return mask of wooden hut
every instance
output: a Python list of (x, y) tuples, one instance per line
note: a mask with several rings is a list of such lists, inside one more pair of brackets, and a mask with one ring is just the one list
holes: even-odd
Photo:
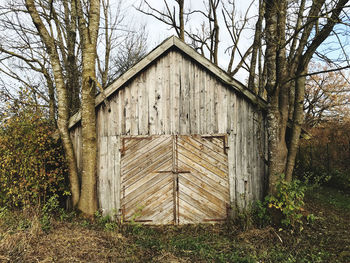
[[(104, 214), (116, 213), (125, 221), (132, 220), (150, 224), (179, 224), (223, 221), (237, 208), (245, 208), (251, 201), (262, 198), (266, 172), (266, 166), (264, 160), (266, 156), (266, 130), (264, 109), (267, 104), (239, 83), (176, 37), (170, 37), (157, 47), (138, 63), (121, 76), (103, 92), (96, 97), (96, 105), (98, 152), (98, 165), (97, 169), (99, 205)], [(81, 169), (81, 131), (80, 112), (71, 118), (69, 126), (79, 169)]]

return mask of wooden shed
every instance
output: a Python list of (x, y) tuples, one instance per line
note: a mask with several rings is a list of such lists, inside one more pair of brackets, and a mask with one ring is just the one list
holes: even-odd
[[(150, 224), (179, 224), (223, 221), (237, 208), (245, 208), (251, 201), (262, 198), (265, 183), (266, 167), (264, 160), (266, 156), (266, 124), (263, 108), (267, 107), (264, 101), (253, 94), (239, 83), (176, 37), (170, 37), (151, 52), (137, 64), (120, 77), (102, 93), (96, 97), (97, 134), (98, 142), (98, 169), (97, 167), (99, 205), (104, 214), (117, 213), (124, 221), (133, 220)], [(81, 169), (81, 131), (80, 112), (71, 118), (69, 125), (79, 169)]]

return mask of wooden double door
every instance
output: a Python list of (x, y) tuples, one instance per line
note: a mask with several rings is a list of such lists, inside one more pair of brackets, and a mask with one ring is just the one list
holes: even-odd
[(139, 222), (147, 224), (180, 224), (225, 221), (229, 202), (228, 172), (226, 146), (226, 135), (211, 136), (191, 135), (160, 135), (143, 137), (138, 136), (122, 138), (121, 159), (121, 205), (123, 220)]

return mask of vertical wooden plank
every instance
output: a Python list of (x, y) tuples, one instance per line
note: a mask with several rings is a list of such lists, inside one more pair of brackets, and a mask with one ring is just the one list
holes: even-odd
[(182, 56), (179, 56), (180, 74), (180, 95), (179, 110), (180, 110), (179, 114), (180, 119), (179, 126), (179, 133), (182, 134), (189, 134), (190, 129), (189, 124), (190, 113), (189, 110), (191, 99), (189, 95), (189, 64), (186, 58)]
[(253, 172), (253, 156), (254, 150), (252, 146), (253, 146), (253, 139), (254, 141), (253, 134), (253, 126), (252, 128), (253, 120), (252, 107), (250, 103), (248, 103), (245, 99), (245, 104), (247, 108), (247, 120), (246, 118), (247, 126), (247, 135), (246, 139), (247, 147), (247, 171), (248, 183), (246, 199), (246, 204), (249, 204), (253, 199), (253, 193), (255, 185), (254, 184), (252, 170)]
[(243, 169), (244, 183), (244, 190), (243, 194), (244, 200), (244, 208), (246, 208), (247, 202), (246, 203), (249, 193), (250, 183), (249, 178), (248, 165), (249, 167), (248, 148), (248, 137), (249, 133), (248, 128), (248, 121), (249, 123), (248, 116), (248, 108), (245, 99), (241, 99), (242, 111), (242, 125), (243, 129), (242, 130), (242, 134), (243, 144), (241, 149), (243, 150), (242, 163)]
[(126, 86), (124, 89), (124, 93), (125, 95), (124, 100), (125, 126), (125, 133), (126, 135), (130, 135), (131, 127), (131, 90), (129, 86)]
[(115, 110), (114, 128), (115, 126), (115, 134), (118, 135), (121, 133), (120, 130), (120, 124), (121, 120), (120, 117), (119, 96), (119, 92), (115, 94), (113, 106), (112, 105), (114, 112)]
[(260, 174), (260, 164), (261, 164), (260, 160), (260, 156), (262, 153), (260, 148), (259, 150), (259, 141), (262, 137), (260, 132), (259, 134), (259, 126), (260, 128), (259, 121), (260, 121), (258, 109), (254, 108), (254, 123), (253, 127), (254, 133), (253, 132), (254, 140), (255, 161), (254, 172), (253, 170), (254, 175), (256, 178), (257, 184), (256, 188), (257, 188), (256, 200), (260, 200), (261, 196), (262, 198), (261, 186), (263, 183), (263, 174)]
[(106, 103), (103, 103), (101, 108), (102, 112), (101, 112), (103, 120), (103, 136), (108, 136), (109, 119), (109, 101), (110, 100), (106, 99)]
[(130, 103), (129, 107), (130, 111), (130, 135), (138, 135), (138, 126), (137, 122), (138, 118), (137, 116), (138, 106), (137, 108), (138, 100), (138, 94), (137, 96), (138, 89), (137, 82), (133, 81), (129, 86), (128, 88), (130, 91), (130, 100), (129, 98)]
[(103, 102), (102, 104), (97, 107), (96, 112), (96, 122), (97, 132), (97, 136), (106, 136), (107, 128), (108, 130), (107, 120), (106, 111), (107, 113), (106, 106)]
[(153, 64), (146, 72), (147, 76), (147, 87), (149, 103), (148, 105), (149, 119), (149, 134), (156, 134), (156, 128), (157, 108), (155, 95), (156, 77), (156, 72), (157, 64)]
[[(229, 181), (229, 186), (230, 202), (231, 212), (233, 213), (235, 212), (236, 208), (236, 157), (237, 156), (236, 149), (236, 144), (235, 146), (236, 140), (236, 135), (232, 133), (233, 134), (229, 134), (228, 139), (228, 148), (229, 146), (228, 153), (228, 161)], [(235, 215), (236, 214), (232, 214), (229, 216), (234, 217)]]
[(199, 133), (201, 134), (205, 134), (207, 133), (206, 126), (206, 74), (201, 68), (199, 72), (200, 93), (200, 99), (199, 97), (200, 102), (199, 117), (200, 115), (199, 128)]
[(119, 137), (115, 136), (109, 136), (107, 139), (107, 157), (106, 155), (107, 163), (107, 168), (105, 184), (104, 188), (106, 199), (106, 203), (108, 197), (108, 204), (104, 204), (106, 205), (105, 213), (113, 216), (117, 213), (120, 207), (120, 199), (119, 195), (120, 189), (120, 181), (118, 181), (119, 174), (120, 170), (118, 172), (118, 166), (120, 167), (119, 151), (119, 147), (118, 143)]
[(100, 207), (102, 210), (103, 214), (108, 214), (108, 213), (110, 209), (110, 198), (108, 190), (108, 158), (107, 160), (108, 152), (108, 137), (103, 136), (99, 138), (98, 160), (98, 168), (97, 172), (98, 178), (98, 188)]
[(234, 113), (233, 98), (232, 92), (229, 88), (227, 91), (227, 124), (227, 131), (225, 131), (229, 134), (233, 133), (233, 127), (232, 129), (233, 123), (233, 115)]
[(162, 81), (164, 76), (163, 75), (163, 58), (160, 58), (158, 62), (157, 60), (157, 65), (155, 73), (155, 79), (156, 77), (155, 86), (155, 103), (154, 108), (156, 112), (155, 119), (155, 134), (161, 134), (163, 129), (162, 116), (162, 103), (161, 103), (163, 99), (162, 96)]
[(114, 148), (114, 155), (113, 153), (114, 161), (114, 200), (116, 212), (119, 214), (119, 212), (121, 208), (121, 182), (120, 178), (121, 174), (120, 164), (121, 160), (121, 151), (120, 153), (121, 145), (121, 140), (120, 136), (117, 136), (113, 138), (114, 145), (113, 150)]
[(105, 175), (105, 193), (104, 193), (106, 200), (106, 208), (105, 213), (109, 215), (111, 215), (113, 211), (114, 207), (113, 192), (114, 194), (114, 181), (113, 183), (114, 177), (114, 169), (112, 159), (113, 161), (113, 146), (111, 136), (107, 136), (109, 137), (106, 137), (106, 141), (107, 147), (105, 159), (106, 160)]
[(206, 94), (205, 101), (206, 99), (205, 106), (206, 115), (205, 124), (206, 128), (205, 133), (208, 134), (213, 133), (213, 122), (212, 124), (213, 119), (210, 117), (212, 117), (213, 107), (213, 89), (211, 85), (211, 79), (210, 75), (206, 72), (205, 73), (206, 76), (205, 81), (206, 85), (205, 90), (206, 90)]
[(237, 134), (238, 124), (238, 113), (239, 109), (238, 104), (239, 106), (238, 102), (238, 98), (237, 94), (233, 94), (232, 92), (233, 98), (233, 109), (234, 107), (233, 112), (233, 127), (232, 127), (234, 135), (235, 134)]
[[(100, 113), (98, 109), (100, 107), (97, 107), (96, 110), (96, 134), (97, 138), (99, 137), (101, 133), (101, 130), (100, 125), (101, 127), (100, 121), (101, 123)], [(81, 126), (81, 121), (80, 124)]]
[(174, 127), (173, 133), (175, 134), (179, 134), (179, 129), (180, 107), (179, 102), (180, 104), (180, 84), (181, 86), (180, 80), (181, 56), (179, 53), (175, 52), (173, 53), (174, 57), (173, 66), (174, 64), (172, 83), (172, 88), (174, 93), (172, 109), (173, 111), (173, 129)]
[(200, 116), (199, 112), (200, 106), (200, 90), (199, 73), (199, 69), (196, 64), (192, 62), (191, 65), (192, 65), (191, 70), (192, 70), (191, 74), (192, 78), (191, 91), (191, 98), (192, 102), (191, 109), (191, 134), (198, 134), (200, 133), (199, 128)]
[(118, 126), (119, 134), (125, 135), (125, 117), (124, 100), (124, 93), (125, 89), (123, 88), (121, 88), (118, 93), (118, 112), (119, 118)]
[(138, 94), (138, 99), (139, 103), (138, 106), (138, 110), (139, 114), (138, 115), (139, 119), (138, 124), (139, 122), (139, 133), (140, 135), (144, 135), (149, 134), (149, 129), (148, 125), (149, 121), (149, 109), (148, 92), (147, 88), (148, 88), (147, 76), (146, 72), (142, 72), (138, 77), (137, 80), (139, 89)]
[(237, 101), (236, 105), (240, 110), (240, 114), (237, 115), (237, 122), (236, 150), (237, 154), (236, 171), (236, 193), (237, 205), (239, 209), (244, 209), (245, 207), (245, 199), (244, 195), (245, 183), (245, 171), (243, 165), (244, 155), (245, 155), (243, 147), (244, 147), (243, 136), (244, 136), (243, 132), (244, 130), (243, 123), (244, 109), (242, 103), (242, 99), (237, 97)]
[(116, 99), (117, 99), (116, 95), (114, 95), (110, 97), (109, 102), (108, 121), (108, 129), (107, 136), (117, 135), (117, 104)]
[(162, 110), (163, 134), (171, 134), (171, 127), (170, 104), (171, 106), (170, 97), (170, 88), (171, 90), (170, 83), (170, 72), (171, 68), (170, 59), (170, 52), (168, 55), (164, 57), (163, 70), (162, 92)]
[(170, 97), (169, 104), (169, 120), (170, 130), (170, 134), (175, 134), (175, 121), (174, 116), (175, 112), (174, 108), (175, 92), (176, 87), (174, 85), (174, 64), (172, 63), (175, 63), (174, 55), (174, 51), (170, 51), (168, 57), (169, 55), (169, 64), (171, 65), (169, 68), (169, 99)]
[(218, 112), (218, 103), (219, 105), (218, 96), (219, 91), (220, 93), (221, 87), (216, 79), (217, 78), (211, 77), (211, 82), (213, 93), (213, 98), (211, 116), (211, 122), (213, 126), (212, 131), (212, 133), (217, 134), (218, 132), (218, 114), (221, 114), (219, 113)]
[(227, 119), (228, 115), (227, 110), (227, 88), (220, 83), (217, 83), (221, 86), (219, 86), (218, 97), (218, 111), (217, 115), (218, 123), (218, 133), (226, 133), (227, 129), (227, 123), (228, 123)]
[(170, 81), (170, 72), (171, 68), (170, 61), (170, 54), (163, 58), (163, 70), (162, 89), (162, 105), (161, 103), (162, 111), (162, 125), (163, 133), (161, 134), (169, 134), (171, 133), (170, 114), (170, 99), (171, 101), (170, 90), (171, 86)]

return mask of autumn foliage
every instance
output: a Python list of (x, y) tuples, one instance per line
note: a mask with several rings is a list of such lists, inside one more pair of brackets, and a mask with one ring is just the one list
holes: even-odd
[(313, 182), (326, 183), (344, 189), (350, 189), (350, 120), (343, 119), (342, 121), (333, 120), (333, 121), (324, 122), (310, 130), (311, 137), (306, 139), (302, 139), (299, 150), (296, 170), (297, 176), (305, 176)]
[(53, 138), (53, 134), (55, 129), (43, 116), (43, 111), (27, 106), (24, 109), (15, 105), (9, 105), (7, 113), (0, 117), (0, 195), (0, 206), (17, 207), (21, 207), (40, 204), (45, 202), (47, 198), (56, 193), (60, 194), (64, 193), (66, 188), (65, 184), (66, 166), (64, 159), (63, 150), (59, 141)]
[[(350, 86), (349, 82), (350, 78), (349, 72), (343, 71), (332, 71), (326, 73), (308, 76), (306, 83), (305, 90), (304, 110), (305, 112), (305, 124), (309, 127), (314, 127), (325, 121), (338, 121), (343, 122), (350, 115)], [(322, 66), (322, 65), (314, 63), (310, 65), (310, 70), (320, 72), (330, 70), (331, 68), (327, 66)], [(332, 124), (338, 125), (336, 122)]]

